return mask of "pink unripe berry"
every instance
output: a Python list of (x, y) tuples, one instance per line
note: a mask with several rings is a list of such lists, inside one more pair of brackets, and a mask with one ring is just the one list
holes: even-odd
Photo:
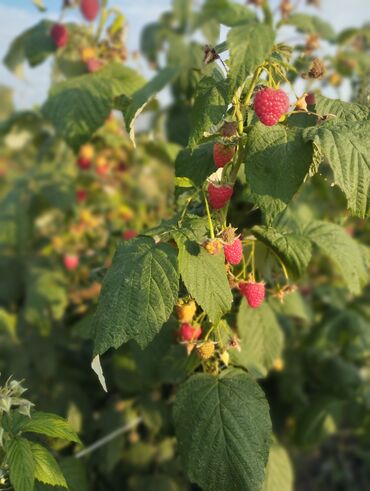
[(76, 255), (66, 255), (64, 258), (64, 264), (67, 270), (70, 271), (76, 270), (79, 264), (79, 257)]
[(197, 326), (198, 327), (192, 326), (193, 325), (186, 323), (182, 323), (179, 330), (180, 338), (184, 341), (193, 341), (199, 339), (202, 333), (202, 328)]

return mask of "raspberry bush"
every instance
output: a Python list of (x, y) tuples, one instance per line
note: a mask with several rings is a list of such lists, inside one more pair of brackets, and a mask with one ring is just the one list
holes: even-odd
[[(148, 81), (127, 63), (124, 14), (102, 1), (64, 2), (62, 11), (79, 7), (84, 20), (79, 24), (44, 20), (15, 39), (3, 63), (15, 73), (26, 60), (32, 67), (53, 56), (53, 81), (46, 102), (35, 110), (4, 115), (1, 134), (0, 326), (4, 328), (1, 370), (28, 379), (37, 403), (64, 414), (87, 445), (87, 450), (50, 442), (66, 477), (49, 457), (42, 476), (33, 456), (16, 456), (34, 443), (24, 443), (22, 424), (32, 425), (33, 419), (12, 420), (13, 404), (6, 406), (1, 425), (11, 443), (3, 445), (5, 455), (1, 468), (3, 484), (17, 491), (48, 489), (48, 485), (79, 489), (189, 489), (192, 483), (207, 491), (293, 491), (294, 467), (299, 489), (351, 489), (363, 489), (370, 472), (365, 456), (351, 454), (351, 443), (368, 449), (369, 363), (368, 309), (370, 144), (368, 94), (369, 26), (337, 33), (319, 17), (297, 12), (291, 2), (282, 1), (275, 16), (266, 0), (246, 5), (227, 0), (206, 0), (197, 6), (186, 0), (174, 0), (172, 9), (143, 30), (140, 49), (156, 74)], [(340, 87), (344, 78), (352, 84), (353, 102), (322, 96), (321, 86)], [(171, 89), (172, 101), (163, 109), (155, 96), (166, 87)], [(333, 472), (316, 479), (320, 452)], [(287, 28), (294, 29), (300, 40), (295, 47), (283, 42)], [(136, 120), (143, 112), (150, 119), (149, 127), (136, 131)], [(45, 436), (56, 437), (59, 423), (51, 418)], [(336, 45), (323, 60), (316, 57), (319, 46)], [(350, 469), (345, 477), (340, 474), (343, 459)], [(354, 478), (358, 466), (366, 478)], [(80, 443), (75, 431), (69, 440)]]

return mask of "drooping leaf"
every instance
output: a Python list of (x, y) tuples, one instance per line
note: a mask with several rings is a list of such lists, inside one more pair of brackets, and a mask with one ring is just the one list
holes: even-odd
[(221, 24), (231, 27), (251, 21), (256, 20), (254, 12), (244, 5), (238, 4), (231, 0), (206, 0), (201, 11), (201, 19), (208, 19), (212, 18), (217, 20)]
[(306, 141), (313, 141), (332, 170), (334, 179), (333, 181), (344, 193), (347, 199), (348, 207), (354, 214), (363, 217), (370, 213), (370, 121), (346, 122), (341, 123), (339, 122), (331, 121), (313, 128), (304, 129), (304, 137)]
[(251, 377), (241, 370), (230, 369), (223, 371), (218, 377), (203, 373), (194, 375), (178, 389), (174, 410), (174, 419), (179, 451), (188, 478), (206, 491), (260, 491), (264, 477), (264, 469), (268, 456), (271, 434), (271, 424), (267, 402), (259, 386)]
[(212, 125), (217, 125), (222, 119), (226, 111), (228, 104), (228, 81), (218, 69), (214, 69), (211, 74), (202, 78), (198, 85), (195, 95), (194, 105), (192, 111), (192, 129), (189, 141), (189, 145), (193, 147), (202, 139), (204, 132), (211, 129)]
[(75, 431), (73, 431), (68, 422), (60, 416), (54, 414), (39, 411), (32, 413), (31, 418), (24, 420), (24, 424), (22, 424), (21, 431), (35, 433), (45, 435), (52, 438), (58, 438), (73, 442), (80, 443), (80, 440)]
[(177, 269), (177, 251), (167, 244), (156, 245), (153, 239), (146, 237), (140, 237), (119, 246), (111, 266), (106, 275), (94, 320), (95, 328), (95, 354), (101, 354), (111, 347), (117, 347), (133, 338), (141, 347), (145, 347), (159, 331), (170, 315), (177, 298), (179, 283), (179, 277)]
[(11, 440), (9, 446), (6, 450), (6, 461), (9, 466), (10, 481), (15, 491), (33, 491), (35, 476), (34, 478), (35, 464), (32, 453), (31, 445), (29, 441), (23, 438), (18, 437)]
[(57, 84), (51, 89), (48, 99), (42, 108), (43, 115), (53, 123), (56, 129), (67, 141), (72, 147), (77, 148), (91, 137), (94, 132), (103, 124), (113, 107), (113, 99), (121, 94), (130, 95), (142, 86), (143, 80), (133, 69), (112, 63), (94, 74), (82, 75)]
[(240, 351), (234, 349), (230, 350), (230, 360), (232, 364), (246, 369), (256, 376), (260, 376), (264, 377), (272, 367), (277, 358), (281, 356), (283, 345), (283, 334), (276, 317), (273, 311), (266, 301), (257, 309), (253, 309), (248, 306), (247, 302), (243, 299), (240, 306), (237, 319), (238, 333), (240, 340)]
[(265, 472), (265, 480), (261, 491), (293, 491), (294, 479), (292, 464), (288, 454), (284, 447), (275, 442), (274, 442), (271, 447), (268, 461)]
[(357, 103), (353, 103), (342, 101), (339, 99), (333, 99), (317, 94), (315, 97), (315, 110), (318, 114), (322, 116), (327, 115), (336, 115), (335, 121), (340, 121), (347, 122), (365, 120), (369, 119), (369, 108), (363, 105)]
[(320, 37), (329, 41), (334, 41), (336, 38), (336, 34), (334, 30), (330, 24), (319, 17), (311, 15), (301, 13), (297, 13), (289, 16), (286, 22), (290, 25), (295, 26), (298, 30), (304, 33), (311, 34), (318, 34)]
[(117, 100), (115, 104), (123, 113), (127, 130), (133, 143), (135, 143), (134, 124), (137, 118), (151, 99), (176, 77), (180, 70), (176, 67), (167, 67), (158, 72), (158, 73), (151, 81), (134, 93), (131, 97), (123, 96)]
[(50, 55), (56, 51), (56, 46), (51, 37), (50, 32), (53, 22), (47, 20), (43, 20), (14, 39), (4, 59), (4, 63), (8, 69), (20, 76), (23, 63), (26, 59), (31, 66), (35, 66), (41, 63)]
[(52, 486), (59, 486), (67, 488), (67, 484), (62, 472), (58, 464), (52, 454), (44, 447), (38, 443), (32, 442), (31, 445), (32, 454), (34, 459), (35, 465), (34, 475), (37, 480), (43, 483), (48, 484)]
[(193, 151), (189, 148), (186, 148), (180, 151), (175, 162), (175, 168), (176, 176), (189, 178), (197, 186), (201, 186), (207, 177), (216, 170), (213, 158), (213, 143), (205, 143), (196, 147)]
[(294, 233), (284, 232), (272, 227), (254, 226), (252, 231), (255, 236), (269, 248), (271, 248), (274, 252), (282, 261), (295, 277), (298, 277), (304, 273), (311, 258), (312, 246), (309, 239), (305, 236)]
[(313, 221), (308, 224), (304, 230), (304, 235), (308, 238), (318, 247), (320, 251), (332, 261), (335, 267), (335, 272), (339, 273), (347, 287), (353, 294), (360, 294), (364, 285), (369, 281), (369, 275), (367, 266), (364, 261), (358, 244), (343, 228), (335, 224), (322, 221)]
[(272, 30), (268, 25), (255, 22), (248, 23), (234, 27), (229, 31), (227, 40), (230, 53), (230, 69), (229, 74), (231, 87), (230, 90), (235, 91), (238, 87), (242, 86), (247, 78), (268, 56), (271, 52), (274, 40), (274, 34)]
[(270, 197), (277, 201), (279, 212), (290, 201), (301, 185), (310, 168), (312, 157), (312, 145), (304, 141), (302, 135), (302, 130), (281, 125), (277, 125), (271, 128), (258, 123), (252, 127), (248, 136), (245, 148), (245, 157), (246, 161), (245, 170), (247, 181), (253, 194), (260, 199), (258, 203), (266, 213), (270, 210), (271, 202)]

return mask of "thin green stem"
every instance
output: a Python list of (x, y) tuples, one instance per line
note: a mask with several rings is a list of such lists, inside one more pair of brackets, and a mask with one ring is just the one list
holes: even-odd
[(243, 103), (244, 103), (245, 108), (248, 105), (253, 94), (255, 87), (260, 76), (265, 66), (261, 65), (257, 67), (255, 71), (249, 88)]
[(207, 333), (204, 339), (204, 341), (207, 341), (208, 340), (210, 335), (215, 329), (218, 325), (218, 323), (216, 327), (216, 325), (212, 325), (212, 326)]
[(252, 245), (251, 255), (252, 269), (252, 274), (254, 280), (255, 278), (255, 242), (253, 242)]
[(205, 193), (203, 190), (203, 194), (205, 202), (207, 215), (210, 232), (210, 235), (211, 239), (214, 239), (215, 237), (214, 227), (213, 224), (209, 206), (207, 198)]
[(272, 250), (272, 251), (274, 255), (277, 259), (280, 265), (283, 272), (285, 278), (288, 283), (289, 283), (289, 275), (285, 265), (281, 259), (276, 252)]
[(190, 196), (187, 200), (184, 208), (181, 215), (180, 219), (178, 223), (178, 226), (181, 227), (186, 214), (189, 206), (194, 197), (198, 192), (198, 190)]
[(103, 0), (101, 6), (101, 10), (100, 8), (101, 13), (95, 37), (96, 42), (99, 40), (105, 24), (108, 18), (109, 14), (107, 11), (107, 6), (108, 0)]

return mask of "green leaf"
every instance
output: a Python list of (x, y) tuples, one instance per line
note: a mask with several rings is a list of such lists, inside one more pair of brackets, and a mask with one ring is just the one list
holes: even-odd
[(319, 250), (333, 262), (335, 269), (343, 279), (348, 289), (354, 294), (360, 294), (364, 285), (369, 281), (369, 277), (367, 267), (363, 259), (359, 245), (342, 227), (334, 224), (322, 221), (313, 221), (308, 224), (304, 230), (304, 234), (319, 248)]
[(54, 486), (59, 486), (67, 488), (67, 484), (62, 472), (58, 464), (53, 456), (46, 448), (41, 445), (37, 443), (32, 442), (31, 444), (32, 454), (34, 459), (35, 465), (34, 475), (37, 480), (43, 483), (48, 484)]
[(212, 126), (216, 126), (222, 119), (228, 107), (228, 81), (218, 69), (213, 69), (212, 73), (202, 78), (197, 87), (194, 104), (192, 111), (192, 129), (189, 141), (189, 145), (193, 147), (201, 140), (206, 130), (210, 130)]
[(43, 0), (33, 0), (33, 3), (40, 12), (45, 12), (47, 10), (44, 4)]
[(297, 13), (289, 16), (286, 22), (287, 24), (295, 26), (298, 30), (304, 33), (311, 34), (318, 34), (320, 37), (329, 41), (334, 41), (336, 38), (336, 34), (334, 30), (331, 25), (327, 22), (316, 16), (301, 13)]
[(246, 369), (254, 375), (264, 377), (272, 367), (276, 359), (281, 356), (283, 345), (283, 334), (276, 317), (273, 311), (266, 301), (257, 309), (251, 309), (243, 298), (241, 304), (238, 314), (237, 319), (238, 332), (240, 340), (240, 351), (233, 349), (229, 350), (230, 356), (230, 362), (235, 365)]
[(29, 441), (23, 438), (16, 438), (12, 439), (6, 451), (6, 461), (9, 466), (10, 481), (15, 491), (33, 491), (35, 476), (34, 478), (35, 464), (32, 453), (31, 445)]
[(112, 266), (108, 271), (103, 283), (103, 287), (95, 317), (95, 354), (102, 354), (111, 347), (117, 347), (133, 338), (143, 348), (151, 341), (168, 319), (176, 302), (179, 285), (179, 277), (177, 269), (177, 251), (168, 244), (162, 244), (156, 245), (153, 239), (146, 237), (140, 237), (136, 239), (120, 245), (115, 255)]
[(216, 20), (214, 18), (202, 23), (202, 33), (206, 40), (213, 46), (216, 44), (220, 36), (220, 32), (221, 28), (220, 23)]
[(201, 13), (201, 19), (216, 19), (220, 23), (229, 27), (236, 26), (256, 19), (254, 12), (245, 6), (241, 5), (229, 0), (206, 0)]
[(312, 157), (312, 145), (303, 141), (302, 130), (281, 125), (269, 127), (257, 122), (252, 128), (248, 136), (245, 148), (245, 157), (246, 161), (245, 170), (247, 181), (252, 192), (260, 198), (259, 205), (267, 212), (270, 208), (270, 196), (279, 202), (279, 211), (288, 204), (301, 185), (310, 168)]
[(148, 142), (140, 141), (141, 146), (145, 148), (145, 150), (149, 156), (154, 157), (160, 161), (166, 164), (171, 168), (173, 168), (174, 163), (178, 154), (182, 148), (178, 145), (170, 142), (158, 140), (149, 140)]
[(327, 115), (336, 115), (336, 121), (340, 121), (347, 122), (365, 120), (369, 119), (369, 108), (363, 105), (356, 103), (351, 103), (342, 101), (339, 99), (334, 99), (328, 98), (318, 94), (315, 94), (315, 110), (318, 114), (322, 116)]
[(370, 121), (359, 121), (357, 122), (348, 122), (344, 123), (328, 122), (317, 127), (311, 128), (304, 130), (304, 137), (306, 141), (313, 141), (332, 170), (335, 184), (343, 191), (347, 199), (348, 207), (352, 213), (364, 218), (370, 210)]
[(13, 341), (16, 341), (17, 337), (16, 331), (17, 321), (17, 316), (18, 315), (9, 313), (8, 311), (2, 308), (0, 308), (0, 332), (6, 332)]
[(174, 15), (180, 26), (181, 31), (186, 28), (188, 21), (191, 16), (193, 4), (193, 0), (172, 0), (172, 7)]
[(294, 318), (299, 319), (305, 322), (309, 322), (312, 318), (312, 313), (309, 304), (305, 301), (300, 292), (297, 290), (290, 293), (284, 297), (283, 303), (276, 298), (270, 298), (269, 303), (272, 308), (276, 314)]
[(23, 63), (26, 59), (31, 66), (35, 66), (40, 64), (51, 54), (56, 51), (56, 47), (50, 35), (50, 30), (53, 24), (51, 21), (43, 20), (14, 39), (3, 61), (9, 70), (20, 76)]
[(24, 314), (27, 322), (39, 328), (43, 334), (49, 333), (53, 320), (60, 320), (63, 316), (68, 303), (67, 292), (67, 283), (64, 275), (61, 271), (49, 269), (51, 265), (33, 264), (28, 272), (27, 283), (27, 289)]
[(191, 295), (207, 314), (212, 322), (216, 323), (220, 320), (222, 316), (230, 310), (233, 298), (227, 277), (224, 262), (224, 257), (223, 253), (216, 255), (211, 255), (195, 241), (185, 239), (175, 236), (179, 249), (179, 256), (178, 258), (181, 277), (187, 289)]
[(261, 491), (293, 491), (294, 483), (294, 475), (291, 461), (287, 452), (284, 447), (274, 442), (271, 447), (268, 461), (265, 472), (265, 480)]
[(232, 92), (244, 84), (247, 78), (269, 55), (272, 49), (274, 38), (274, 32), (268, 25), (255, 22), (251, 22), (240, 26), (234, 27), (229, 31), (227, 40), (230, 53), (230, 64), (229, 76), (231, 80), (231, 88)]
[(171, 90), (176, 99), (180, 99), (182, 106), (184, 103), (184, 98), (191, 100), (197, 85), (201, 77), (204, 66), (203, 60), (204, 56), (204, 48), (201, 44), (194, 41), (189, 42), (182, 36), (177, 33), (172, 32), (169, 38), (169, 45), (167, 55), (167, 64), (172, 67), (179, 68), (179, 75), (172, 85)]
[(201, 186), (205, 180), (211, 173), (216, 171), (213, 158), (213, 143), (209, 142), (210, 143), (201, 144), (192, 151), (190, 148), (186, 148), (180, 151), (175, 162), (175, 168), (176, 176), (189, 178), (197, 186)]
[(310, 241), (308, 238), (302, 235), (294, 233), (284, 232), (272, 227), (254, 226), (252, 231), (256, 238), (262, 242), (276, 254), (295, 277), (301, 276), (306, 270), (311, 258), (312, 248)]
[(82, 75), (54, 85), (49, 94), (48, 99), (42, 108), (43, 113), (53, 124), (56, 129), (67, 141), (75, 149), (92, 137), (91, 136), (105, 121), (113, 107), (113, 99), (121, 94), (130, 95), (142, 85), (143, 78), (130, 68), (114, 64), (110, 64), (101, 70), (93, 74)]
[(140, 50), (148, 60), (151, 63), (156, 67), (157, 65), (159, 53), (161, 50), (162, 45), (167, 36), (167, 27), (158, 22), (154, 22), (146, 25), (143, 29), (141, 33), (140, 44)]
[(132, 476), (130, 479), (130, 491), (182, 491), (184, 488), (175, 480), (169, 476), (160, 474), (156, 474), (151, 476)]
[(137, 118), (151, 99), (168, 84), (175, 79), (179, 72), (178, 67), (166, 67), (158, 72), (156, 76), (149, 82), (132, 95), (130, 98), (124, 96), (118, 99), (115, 105), (122, 110), (127, 130), (132, 141), (135, 145), (134, 124)]
[(0, 84), (0, 121), (2, 121), (7, 118), (13, 113), (14, 113), (13, 94), (13, 90), (10, 88), (4, 85)]
[(65, 477), (67, 482), (69, 491), (89, 491), (89, 486), (86, 469), (85, 465), (81, 461), (76, 459), (74, 456), (64, 458), (60, 462), (60, 466)]
[(21, 432), (28, 432), (40, 434), (53, 438), (57, 438), (73, 442), (80, 443), (80, 440), (77, 434), (72, 429), (67, 421), (58, 415), (38, 411), (31, 414), (31, 418), (25, 420), (25, 421), (21, 428)]
[(175, 185), (176, 187), (185, 188), (190, 188), (194, 186), (194, 184), (189, 178), (183, 177), (176, 177), (175, 180)]
[(334, 398), (324, 398), (316, 401), (311, 401), (310, 405), (305, 408), (300, 414), (297, 422), (296, 437), (300, 445), (308, 446), (309, 445), (317, 445), (322, 441), (326, 439), (331, 435), (335, 434), (337, 430), (338, 424), (341, 419), (342, 407), (344, 404)]
[(261, 389), (251, 377), (241, 370), (227, 369), (218, 376), (203, 373), (194, 375), (178, 389), (174, 409), (174, 418), (179, 452), (188, 478), (206, 491), (260, 491), (264, 477), (264, 469), (268, 457), (271, 434), (271, 425), (268, 404)]

